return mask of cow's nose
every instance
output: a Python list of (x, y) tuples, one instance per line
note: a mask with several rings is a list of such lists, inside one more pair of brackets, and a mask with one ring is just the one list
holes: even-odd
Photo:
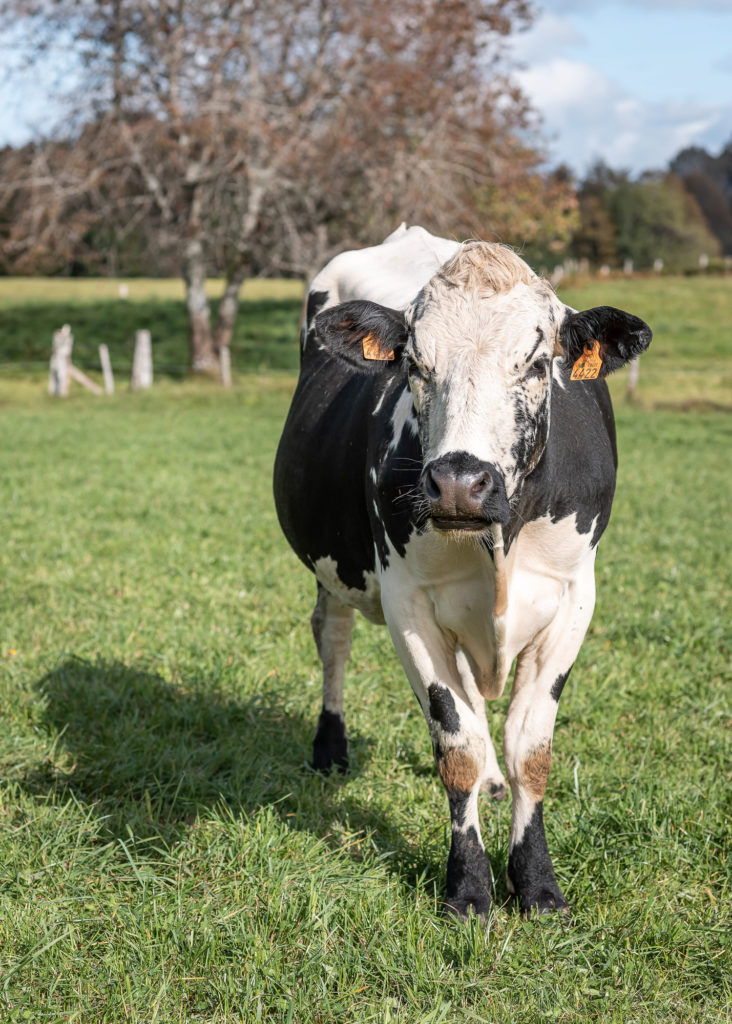
[(441, 460), (430, 465), (425, 472), (424, 490), (431, 502), (447, 507), (452, 505), (464, 506), (466, 511), (470, 508), (479, 509), (493, 486), (489, 473), (485, 470), (477, 472), (460, 474)]
[(423, 491), (429, 502), (431, 516), (437, 526), (443, 528), (458, 528), (469, 525), (474, 526), (496, 521), (506, 522), (508, 518), (508, 506), (502, 474), (495, 467), (468, 454), (459, 452), (448, 454), (430, 462), (424, 469), (422, 480)]

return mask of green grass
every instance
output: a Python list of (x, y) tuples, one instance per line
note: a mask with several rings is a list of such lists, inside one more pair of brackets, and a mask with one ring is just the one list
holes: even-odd
[[(131, 368), (135, 331), (144, 326), (152, 331), (156, 375), (169, 380), (185, 378), (188, 364), (187, 325), (182, 283), (176, 280), (58, 279), (0, 278), (0, 375), (17, 381), (42, 375), (48, 365), (53, 331), (68, 321), (74, 333), (74, 362), (101, 383), (98, 345), (107, 343), (118, 387), (125, 385)], [(642, 358), (637, 403), (649, 407), (732, 409), (732, 277), (657, 277), (626, 280), (595, 280), (561, 290), (561, 298), (580, 309), (602, 304), (618, 305), (647, 319), (654, 329), (654, 343)], [(296, 338), (302, 307), (302, 285), (296, 281), (250, 280), (243, 287), (241, 312), (232, 343), (233, 367), (238, 373), (297, 370)], [(627, 370), (612, 377), (611, 388), (617, 398), (625, 396)], [(221, 292), (222, 281), (210, 281), (208, 290), (213, 299)], [(119, 299), (119, 285), (125, 283), (129, 290), (129, 298)]]
[[(560, 290), (561, 297), (576, 309), (598, 305), (611, 305), (630, 311), (645, 319), (653, 327), (654, 339), (648, 352), (641, 357), (638, 396), (640, 402), (646, 406), (689, 409), (722, 408), (732, 410), (732, 276), (726, 277), (669, 277), (589, 282), (577, 287)], [(611, 386), (616, 396), (623, 393), (627, 370), (613, 377)]]
[[(97, 399), (78, 389), (65, 401), (48, 399), (38, 375), (0, 383), (0, 708), (0, 1020), (67, 1022), (415, 1022), (720, 1022), (732, 1010), (730, 933), (730, 678), (729, 459), (732, 419), (724, 412), (685, 412), (617, 404), (621, 469), (613, 520), (598, 555), (598, 609), (560, 705), (546, 805), (547, 833), (561, 885), (573, 904), (573, 920), (522, 921), (508, 902), (503, 878), (511, 807), (483, 802), (481, 819), (496, 878), (497, 908), (488, 926), (446, 924), (439, 912), (449, 840), (447, 801), (433, 768), (427, 731), (384, 631), (358, 621), (346, 690), (353, 767), (346, 778), (321, 779), (306, 767), (319, 704), (319, 672), (308, 624), (315, 587), (280, 536), (269, 491), (273, 453), (294, 381), (288, 374), (244, 376), (229, 394), (210, 384), (164, 382), (151, 392)], [(642, 285), (622, 303), (655, 321), (662, 302)], [(498, 748), (506, 697), (488, 707)], [(668, 312), (671, 345), (689, 343)], [(716, 345), (716, 325), (709, 321), (703, 344)], [(668, 361), (673, 374), (686, 358), (682, 350)], [(731, 360), (720, 343), (709, 360)]]
[[(175, 378), (184, 376), (189, 363), (187, 343), (187, 317), (181, 280), (57, 279), (0, 278), (0, 371), (15, 378), (48, 365), (53, 332), (68, 322), (74, 336), (73, 362), (101, 383), (98, 346), (107, 343), (118, 386), (130, 376), (136, 329), (151, 329), (155, 373)], [(231, 345), (233, 365), (238, 371), (295, 369), (298, 362), (293, 343), (302, 309), (303, 285), (299, 281), (250, 280), (242, 287), (242, 309)], [(214, 301), (222, 291), (222, 281), (209, 281), (207, 291)], [(119, 284), (125, 284), (129, 290), (128, 298), (119, 298)]]

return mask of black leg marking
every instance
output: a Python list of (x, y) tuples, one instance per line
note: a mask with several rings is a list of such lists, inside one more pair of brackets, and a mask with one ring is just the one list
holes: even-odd
[(460, 718), (456, 708), (454, 699), (449, 689), (436, 683), (432, 683), (428, 688), (430, 717), (439, 724), (443, 731), (450, 734), (454, 734), (460, 731)]
[(541, 801), (536, 804), (533, 814), (526, 827), (520, 842), (513, 847), (509, 853), (507, 873), (517, 898), (521, 912), (528, 916), (533, 912), (540, 913), (547, 913), (553, 910), (565, 911), (569, 905), (558, 885), (547, 846), (543, 821), (543, 809)]
[(320, 714), (313, 746), (313, 769), (328, 775), (334, 767), (341, 772), (345, 772), (348, 766), (348, 746), (344, 716), (323, 709)]
[(572, 666), (565, 672), (559, 675), (553, 684), (550, 690), (550, 696), (558, 703), (566, 682), (570, 674)]
[(484, 920), (490, 912), (492, 879), (489, 860), (474, 826), (468, 827), (465, 831), (461, 830), (465, 817), (470, 794), (454, 793), (448, 796), (453, 827), (451, 846), (447, 866), (445, 914), (465, 921), (471, 911)]

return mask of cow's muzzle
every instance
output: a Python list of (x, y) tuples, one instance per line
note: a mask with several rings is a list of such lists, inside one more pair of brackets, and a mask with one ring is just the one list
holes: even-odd
[(503, 476), (496, 467), (465, 452), (451, 452), (429, 463), (424, 468), (421, 479), (421, 486), (429, 504), (429, 514), (435, 528), (444, 532), (458, 531), (481, 532), (491, 523), (507, 524), (510, 514)]

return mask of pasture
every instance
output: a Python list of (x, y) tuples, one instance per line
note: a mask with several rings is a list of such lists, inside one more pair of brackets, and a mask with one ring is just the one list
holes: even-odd
[[(429, 735), (384, 631), (357, 620), (345, 691), (352, 766), (347, 776), (323, 779), (307, 767), (320, 702), (318, 665), (308, 625), (315, 584), (281, 538), (271, 500), (271, 462), (294, 382), (299, 294), (292, 284), (252, 291), (232, 351), (238, 381), (231, 392), (166, 373), (151, 392), (96, 398), (77, 388), (62, 402), (43, 394), (51, 330), (67, 320), (75, 331), (79, 366), (91, 368), (96, 343), (107, 341), (115, 368), (122, 367), (134, 327), (147, 326), (166, 348), (159, 362), (178, 367), (185, 362), (184, 323), (177, 298), (151, 287), (126, 301), (65, 281), (66, 294), (0, 280), (0, 706), (0, 1019), (10, 1021), (343, 1024), (532, 1024), (536, 1022), (720, 1022), (732, 1011), (730, 843), (730, 451), (732, 447), (732, 309), (729, 280), (664, 278), (584, 284), (562, 294), (573, 305), (620, 304), (650, 321), (656, 340), (642, 363), (638, 401), (625, 404), (623, 377), (614, 382), (621, 465), (613, 518), (598, 555), (598, 605), (588, 636), (560, 703), (545, 807), (548, 840), (560, 884), (572, 904), (573, 918), (521, 919), (508, 901), (504, 878), (511, 806), (482, 802), (483, 831), (494, 872), (497, 909), (488, 924), (447, 925), (439, 913), (450, 830), (445, 794), (433, 766)], [(497, 750), (508, 697), (488, 706)]]

